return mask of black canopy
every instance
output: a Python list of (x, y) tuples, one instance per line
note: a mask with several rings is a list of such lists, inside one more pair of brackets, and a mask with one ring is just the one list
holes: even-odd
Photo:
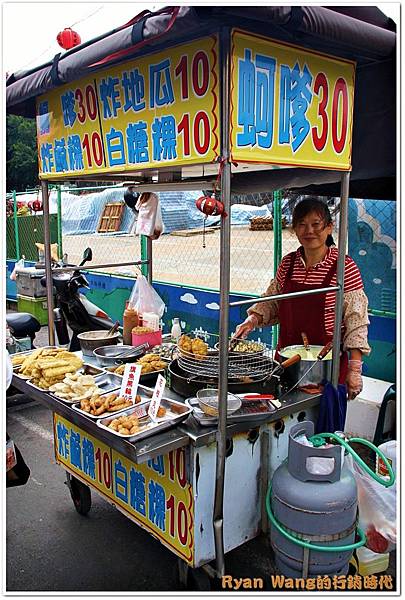
[[(389, 199), (395, 199), (396, 139), (396, 43), (395, 24), (374, 6), (321, 7), (317, 6), (298, 7), (278, 6), (242, 7), (183, 7), (166, 8), (154, 13), (142, 13), (125, 25), (55, 57), (52, 61), (29, 71), (13, 73), (6, 81), (7, 113), (35, 117), (35, 98), (56, 87), (78, 79), (108, 65), (115, 64), (216, 31), (221, 26), (237, 27), (357, 62), (355, 94), (351, 185), (350, 196)], [(298, 187), (317, 194), (338, 195), (340, 174), (336, 172), (299, 168), (290, 168), (273, 171), (250, 172), (233, 175), (232, 190), (237, 193)]]

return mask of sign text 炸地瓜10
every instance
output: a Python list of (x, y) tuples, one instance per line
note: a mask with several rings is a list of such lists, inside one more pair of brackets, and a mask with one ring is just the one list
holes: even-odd
[(266, 163), (340, 170), (350, 170), (351, 162), (355, 63), (302, 48), (233, 30), (232, 35), (231, 119), (231, 154), (234, 161)]
[(210, 36), (99, 71), (93, 75), (59, 87), (37, 99), (37, 133), (40, 177), (48, 179), (56, 179), (68, 175), (131, 171), (163, 166), (211, 163), (219, 156), (219, 109), (217, 36)]
[(56, 460), (65, 466), (67, 470), (77, 476), (91, 487), (94, 487), (117, 505), (134, 520), (192, 566), (194, 558), (194, 516), (192, 487), (187, 474), (186, 451), (185, 447), (174, 450), (150, 460), (144, 464), (136, 464), (117, 451), (62, 417), (54, 413), (54, 435)]

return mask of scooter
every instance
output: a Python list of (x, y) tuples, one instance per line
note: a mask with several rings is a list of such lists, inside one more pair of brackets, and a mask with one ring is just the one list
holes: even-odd
[[(69, 350), (73, 351), (80, 350), (80, 345), (77, 335), (84, 332), (98, 330), (108, 330), (115, 324), (108, 315), (96, 305), (87, 299), (85, 295), (79, 292), (80, 287), (90, 289), (88, 281), (79, 268), (92, 259), (92, 251), (90, 247), (84, 251), (83, 259), (76, 270), (67, 272), (63, 271), (59, 273), (54, 270), (52, 276), (55, 294), (54, 323), (59, 345), (69, 345)], [(74, 335), (69, 341), (68, 324)], [(44, 276), (41, 280), (41, 285), (46, 286), (46, 279)], [(59, 267), (71, 266), (61, 262)]]

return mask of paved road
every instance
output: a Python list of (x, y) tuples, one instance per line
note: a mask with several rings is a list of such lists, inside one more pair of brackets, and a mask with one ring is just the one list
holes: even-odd
[[(75, 510), (67, 487), (64, 483), (65, 472), (55, 461), (53, 453), (51, 412), (39, 403), (32, 402), (9, 407), (7, 413), (7, 432), (16, 441), (31, 471), (31, 476), (26, 486), (7, 489), (7, 591), (67, 592), (110, 591), (180, 591), (177, 575), (177, 559), (171, 552), (96, 494), (92, 494), (92, 508), (86, 517), (80, 516)], [(237, 577), (257, 577), (268, 578), (272, 567), (265, 538), (257, 538), (227, 555), (227, 572)]]

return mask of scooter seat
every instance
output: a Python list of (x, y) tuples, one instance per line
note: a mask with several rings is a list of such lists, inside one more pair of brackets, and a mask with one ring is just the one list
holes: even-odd
[(39, 322), (34, 316), (29, 313), (19, 312), (21, 313), (10, 313), (6, 314), (6, 319), (7, 323), (10, 328), (13, 335), (18, 338), (19, 337), (32, 336), (42, 328)]

